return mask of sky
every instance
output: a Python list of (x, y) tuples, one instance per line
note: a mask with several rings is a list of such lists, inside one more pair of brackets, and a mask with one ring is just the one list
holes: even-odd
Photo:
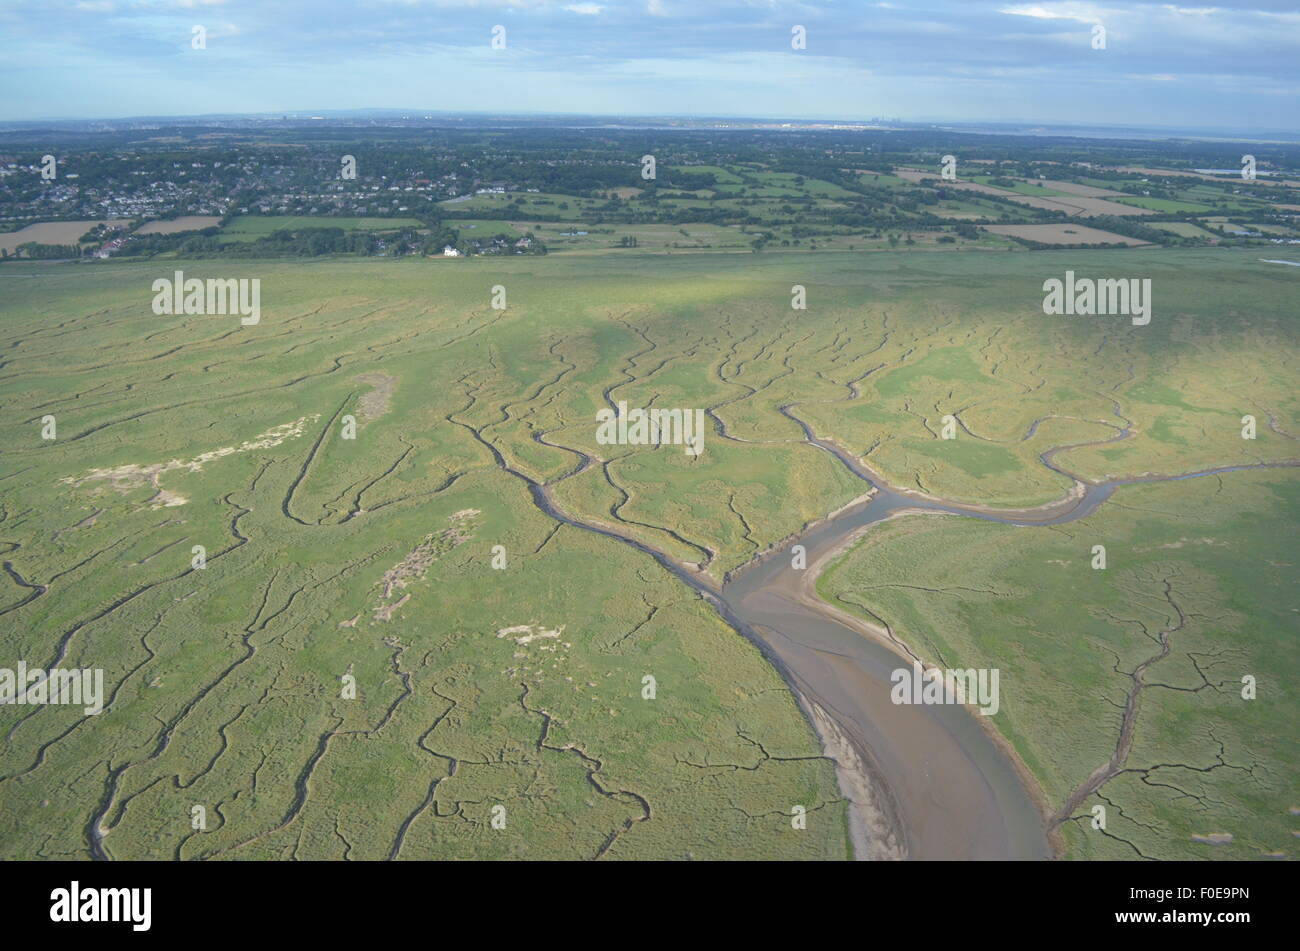
[[(906, 0), (374, 0), (0, 0), (0, 120), (306, 112), (376, 108), (464, 112), (765, 117), (861, 120), (881, 116), (913, 121), (1026, 121), (1035, 123), (1294, 131), (1300, 126), (1300, 0), (1230, 0), (1206, 6), (1140, 2)], [(203, 27), (206, 47), (194, 49), (194, 28)], [(496, 27), (504, 27), (504, 48), (492, 47)], [(797, 26), (804, 28), (804, 49), (793, 48)]]

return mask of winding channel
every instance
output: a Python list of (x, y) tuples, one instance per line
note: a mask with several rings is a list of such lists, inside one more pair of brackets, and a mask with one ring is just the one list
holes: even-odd
[[(1216, 467), (1174, 476), (1153, 475), (1091, 483), (1055, 464), (1054, 456), (1063, 450), (1118, 441), (1132, 434), (1129, 421), (1108, 440), (1052, 448), (1039, 456), (1043, 465), (1074, 483), (1063, 499), (1037, 508), (1013, 510), (954, 503), (891, 485), (860, 459), (817, 434), (786, 405), (779, 412), (802, 428), (805, 442), (829, 453), (865, 483), (867, 491), (857, 502), (811, 525), (729, 575), (719, 587), (711, 576), (620, 530), (616, 524), (570, 517), (553, 498), (552, 487), (600, 463), (583, 451), (546, 440), (546, 433), (534, 432), (537, 443), (572, 453), (581, 460), (569, 473), (543, 483), (512, 467), (479, 428), (448, 416), (491, 452), (498, 467), (526, 483), (536, 506), (548, 516), (569, 526), (616, 540), (646, 554), (713, 605), (722, 619), (756, 646), (786, 680), (835, 767), (841, 791), (850, 802), (850, 832), (856, 859), (1036, 860), (1053, 858), (1056, 852), (1047, 832), (1052, 806), (1030, 792), (1038, 788), (1001, 736), (968, 707), (956, 705), (895, 705), (890, 701), (891, 673), (916, 659), (907, 645), (861, 619), (820, 600), (814, 589), (819, 572), (873, 525), (895, 515), (932, 512), (965, 516), (1023, 526), (1059, 525), (1088, 515), (1124, 484), (1187, 479), (1246, 469), (1298, 465), (1297, 460)], [(794, 545), (805, 547), (806, 569), (794, 570), (790, 560)]]
[[(1081, 518), (1106, 501), (1118, 485), (1149, 479), (1088, 484), (1059, 503), (1033, 510), (999, 512), (943, 502), (896, 490), (872, 473), (873, 496), (807, 529), (772, 555), (737, 572), (721, 589), (724, 604), (780, 662), (779, 666), (794, 685), (825, 743), (828, 726), (841, 737), (840, 749), (827, 749), (842, 760), (846, 739), (860, 762), (857, 772), (840, 770), (841, 786), (858, 784), (848, 795), (855, 801), (855, 850), (860, 858), (964, 859), (1043, 859), (1052, 857), (1042, 805), (1031, 797), (1032, 778), (1019, 772), (1003, 741), (967, 707), (952, 705), (896, 705), (890, 701), (891, 673), (917, 659), (902, 641), (886, 642), (877, 628), (820, 600), (815, 591), (816, 578), (833, 560), (873, 525), (901, 513), (941, 512), (1018, 525), (1055, 525)], [(806, 570), (791, 568), (791, 547), (797, 543), (806, 549)], [(1188, 478), (1253, 466), (1233, 466), (1172, 478)]]

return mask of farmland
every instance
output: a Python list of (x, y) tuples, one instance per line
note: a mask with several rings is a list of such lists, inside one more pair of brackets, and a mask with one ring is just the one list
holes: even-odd
[[(1292, 146), (1262, 147), (1257, 178), (1200, 175), (1188, 169), (1231, 166), (1241, 155), (1232, 143), (1149, 143), (907, 130), (606, 130), (596, 142), (581, 129), (520, 127), (486, 133), (434, 125), (430, 128), (349, 130), (326, 146), (292, 125), (270, 137), (240, 130), (219, 146), (197, 128), (157, 142), (132, 129), (113, 134), (133, 157), (128, 169), (111, 143), (74, 137), (48, 182), (38, 168), (41, 150), (19, 133), (0, 191), (0, 219), (7, 223), (0, 258), (128, 257), (149, 259), (442, 256), (448, 245), (461, 257), (500, 255), (753, 252), (1038, 251), (1061, 246), (1259, 247), (1300, 241), (1293, 167), (1300, 163)], [(340, 156), (364, 161), (341, 170)]]
[(1075, 225), (1071, 226), (1063, 225), (990, 225), (986, 227), (990, 233), (1024, 238), (1040, 243), (1062, 245), (1085, 244), (1116, 244), (1130, 246), (1137, 246), (1148, 243), (1137, 239), (1096, 229)]
[(198, 230), (211, 227), (219, 227), (221, 218), (214, 216), (199, 216), (183, 216), (173, 220), (162, 220), (148, 222), (137, 229), (138, 234), (167, 234)]
[(12, 232), (0, 233), (0, 248), (9, 253), (15, 251), (19, 245), (28, 242), (35, 242), (56, 245), (75, 244), (89, 229), (102, 222), (101, 221), (69, 221), (32, 224)]

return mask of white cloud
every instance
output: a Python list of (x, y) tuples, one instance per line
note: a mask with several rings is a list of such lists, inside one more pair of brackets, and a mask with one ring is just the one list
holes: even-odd
[(1018, 4), (1001, 8), (998, 12), (1008, 15), (1024, 16), (1039, 19), (1065, 19), (1085, 23), (1096, 23), (1101, 21), (1101, 10), (1092, 4), (1076, 3), (1050, 3), (1046, 4)]

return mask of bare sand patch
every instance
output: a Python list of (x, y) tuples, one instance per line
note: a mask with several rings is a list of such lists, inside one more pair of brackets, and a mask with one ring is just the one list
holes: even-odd
[(448, 517), (448, 527), (428, 535), (401, 561), (385, 572), (375, 584), (383, 587), (383, 591), (372, 607), (374, 621), (388, 622), (395, 611), (409, 600), (411, 596), (408, 592), (395, 602), (389, 602), (394, 595), (414, 582), (423, 580), (430, 566), (444, 554), (462, 544), (472, 536), (472, 526), (468, 523), (481, 512), (475, 509), (464, 509)]
[(395, 377), (380, 371), (373, 371), (354, 377), (356, 381), (372, 387), (369, 391), (360, 397), (358, 404), (358, 416), (364, 421), (373, 420), (387, 413), (390, 408), (392, 394), (396, 390), (397, 381)]
[[(164, 495), (158, 480), (165, 473), (178, 470), (194, 472), (200, 471), (206, 463), (233, 454), (275, 447), (288, 439), (301, 435), (308, 423), (319, 418), (319, 414), (311, 414), (295, 421), (274, 427), (252, 439), (231, 447), (224, 447), (202, 453), (188, 460), (177, 459), (145, 465), (129, 464), (113, 467), (92, 469), (80, 476), (71, 476), (61, 479), (59, 483), (77, 486), (96, 481), (108, 481), (115, 490), (126, 492), (149, 484), (160, 492), (153, 498), (183, 498), (170, 493)], [(183, 502), (163, 502), (168, 505), (183, 504)]]
[(174, 507), (186, 504), (189, 499), (179, 494), (166, 489), (160, 489), (150, 501), (150, 507), (154, 509), (166, 507)]
[(558, 639), (564, 630), (564, 624), (556, 629), (545, 629), (539, 624), (528, 624), (503, 628), (495, 633), (498, 638), (510, 638), (520, 645), (526, 645), (536, 640), (543, 639)]

